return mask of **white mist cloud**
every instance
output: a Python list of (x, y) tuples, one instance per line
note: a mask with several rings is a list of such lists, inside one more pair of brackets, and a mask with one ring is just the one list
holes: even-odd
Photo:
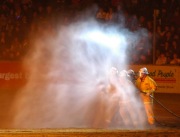
[[(123, 100), (132, 99), (135, 107), (132, 110), (132, 103), (127, 105), (125, 111), (125, 106), (121, 104), (124, 112), (133, 110), (138, 112), (137, 113), (133, 112), (129, 115), (133, 118), (129, 121), (132, 123), (139, 119), (139, 124), (136, 123), (137, 127), (142, 127), (144, 124), (144, 113), (141, 102), (133, 91), (135, 89), (126, 84), (123, 87), (119, 85), (119, 93), (112, 98), (107, 96), (101, 95), (101, 93), (108, 81), (108, 75), (109, 71), (112, 66), (117, 67), (119, 70), (126, 69), (127, 61), (127, 55), (126, 50), (129, 45), (138, 41), (138, 34), (129, 31), (128, 29), (110, 25), (104, 25), (92, 20), (87, 20), (82, 22), (78, 22), (64, 26), (59, 27), (58, 33), (51, 33), (48, 31), (43, 35), (39, 35), (39, 37), (31, 38), (34, 40), (31, 51), (24, 60), (24, 64), (30, 74), (27, 85), (18, 93), (14, 101), (14, 106), (11, 108), (14, 116), (14, 120), (12, 124), (12, 128), (93, 128), (93, 124), (98, 121), (103, 121), (102, 116), (97, 116), (103, 113), (98, 113), (103, 107), (99, 101), (104, 97), (104, 100), (108, 100), (109, 103), (115, 103), (119, 104), (119, 97)], [(122, 120), (127, 120), (130, 118), (123, 114)], [(98, 85), (100, 82), (105, 83), (105, 85)], [(115, 112), (118, 114), (121, 112)]]

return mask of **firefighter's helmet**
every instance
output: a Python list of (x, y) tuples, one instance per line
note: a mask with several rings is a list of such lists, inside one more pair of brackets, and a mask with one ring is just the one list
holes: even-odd
[(146, 69), (148, 68), (143, 67), (145, 68), (141, 68), (139, 71), (140, 74), (149, 74), (148, 70)]
[(117, 74), (118, 74), (118, 69), (114, 67), (111, 67), (110, 73)]
[(135, 76), (135, 74), (134, 70), (130, 69), (127, 71), (127, 74), (130, 76)]
[(120, 70), (119, 76), (122, 77), (127, 77), (128, 75), (127, 71), (126, 70), (122, 70), (121, 72)]

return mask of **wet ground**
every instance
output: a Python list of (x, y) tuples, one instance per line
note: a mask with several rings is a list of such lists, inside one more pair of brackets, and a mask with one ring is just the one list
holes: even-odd
[(156, 121), (156, 128), (160, 127), (163, 128), (169, 128), (167, 127), (174, 128), (180, 128), (180, 94), (175, 94), (167, 93), (169, 94), (162, 93), (158, 93), (160, 94), (155, 94), (154, 98), (157, 99), (154, 102), (154, 110)]
[[(156, 120), (156, 124), (142, 131), (133, 131), (128, 130), (129, 134), (135, 132), (140, 134), (140, 133), (145, 131), (147, 132), (151, 131), (151, 133), (165, 134), (169, 135), (172, 131), (175, 137), (180, 135), (180, 130), (179, 132), (180, 126), (180, 94), (176, 94), (168, 93), (167, 94), (163, 93), (156, 93), (154, 97), (156, 99), (154, 102), (154, 112)], [(13, 131), (8, 127), (10, 126), (8, 126), (12, 119), (10, 114), (9, 113), (10, 108), (13, 102), (13, 100), (16, 94), (16, 91), (8, 90), (1, 90), (0, 93), (0, 129), (1, 129), (0, 133), (6, 133), (6, 131), (10, 132), (9, 131), (14, 132), (14, 128)], [(94, 130), (86, 129), (74, 130), (67, 129), (69, 130), (64, 130), (58, 129), (60, 130), (56, 130), (50, 129), (52, 130), (45, 130), (47, 131), (42, 133), (44, 133), (51, 132), (56, 134), (64, 132), (71, 132), (71, 134), (75, 134), (73, 133), (76, 132), (76, 134), (80, 132), (85, 131), (85, 135), (88, 133), (101, 132), (101, 133), (105, 131), (101, 130)], [(117, 129), (114, 129), (114, 131), (110, 131), (114, 133), (111, 135), (116, 134), (117, 130)], [(126, 132), (126, 131), (127, 130), (123, 131)], [(108, 133), (110, 133), (109, 130)]]

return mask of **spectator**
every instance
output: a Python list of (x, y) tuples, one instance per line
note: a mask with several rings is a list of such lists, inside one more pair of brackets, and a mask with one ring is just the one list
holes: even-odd
[(180, 15), (179, 10), (176, 10), (170, 20), (172, 25), (173, 23), (174, 25), (175, 26), (180, 26)]
[(0, 39), (0, 45), (1, 47), (5, 47), (7, 43), (7, 39), (6, 34), (3, 30), (3, 32), (1, 32)]
[(110, 7), (108, 10), (108, 11), (105, 16), (105, 20), (109, 22), (112, 21), (113, 21), (114, 17), (113, 9)]
[(105, 21), (106, 15), (106, 13), (102, 7), (101, 6), (98, 10), (97, 14), (96, 15), (96, 19), (99, 21)]
[[(80, 6), (83, 12), (83, 7), (86, 8), (94, 3), (98, 4), (99, 10), (95, 16), (98, 21), (103, 21), (103, 23), (107, 23), (110, 21), (118, 25), (122, 25), (131, 31), (135, 32), (143, 27), (149, 31), (153, 36), (153, 10), (156, 9), (159, 11), (159, 15), (157, 18), (156, 46), (157, 50), (162, 51), (166, 54), (168, 54), (167, 59), (168, 60), (173, 57), (173, 53), (179, 51), (179, 48), (174, 48), (179, 46), (180, 41), (179, 38), (180, 27), (179, 14), (180, 4), (178, 0), (164, 0), (160, 1), (142, 0), (107, 0), (103, 1), (97, 0), (85, 0), (87, 1), (79, 0), (57, 0), (53, 1), (47, 0), (8, 0), (3, 0), (0, 5), (0, 33), (4, 33), (4, 36), (0, 36), (1, 46), (8, 50), (0, 51), (1, 56), (3, 54), (7, 56), (8, 55), (3, 52), (7, 53), (11, 45), (12, 41), (6, 41), (7, 39), (10, 40), (14, 37), (18, 35), (21, 45), (25, 38), (26, 40), (30, 31), (31, 33), (32, 25), (36, 31), (37, 22), (39, 24), (46, 24), (50, 23), (54, 26), (54, 22), (56, 23), (63, 20), (64, 17), (66, 22), (70, 23), (75, 20), (78, 15), (80, 11)], [(148, 49), (148, 52), (145, 53), (138, 50), (137, 53), (131, 53), (136, 54), (131, 56), (139, 56), (131, 64), (135, 64), (142, 63), (138, 60), (141, 59), (144, 63), (148, 62), (144, 60), (146, 56), (149, 60), (149, 53), (151, 53), (151, 49)], [(167, 42), (173, 45), (165, 46)], [(153, 39), (150, 39), (151, 44)], [(177, 43), (175, 45), (174, 39)], [(22, 53), (21, 51), (18, 53)]]
[(163, 65), (167, 64), (167, 58), (164, 53), (160, 53), (160, 54), (157, 59), (155, 64), (158, 65)]
[(173, 53), (172, 52), (172, 48), (170, 47), (170, 43), (166, 41), (164, 44), (164, 46), (162, 48), (162, 52), (167, 53), (168, 52), (171, 59)]
[(173, 58), (170, 62), (171, 65), (180, 65), (180, 59), (176, 53), (174, 53), (173, 56)]

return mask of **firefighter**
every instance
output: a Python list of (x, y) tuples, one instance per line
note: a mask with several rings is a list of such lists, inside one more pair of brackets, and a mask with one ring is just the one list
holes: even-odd
[(118, 73), (119, 73), (117, 68), (113, 67), (112, 67), (109, 74), (109, 85), (107, 89), (107, 93), (108, 99), (106, 101), (105, 119), (105, 127), (109, 127), (112, 123), (112, 120), (116, 112), (118, 105), (119, 98), (118, 85), (119, 87), (118, 78)]
[(112, 119), (114, 115), (116, 112), (116, 107), (117, 109), (119, 99), (117, 87), (118, 87), (118, 69), (114, 67), (112, 67), (109, 72), (108, 75), (108, 81), (107, 85), (105, 84), (108, 87), (104, 87), (98, 95), (99, 95), (99, 101), (97, 105), (98, 105), (97, 113), (94, 119), (93, 126), (93, 128), (109, 128), (112, 123)]
[(134, 71), (135, 70), (129, 69), (127, 72), (129, 80), (133, 83), (135, 83), (136, 79), (136, 75)]
[(132, 84), (130, 80), (129, 81), (129, 76), (126, 70), (122, 70), (121, 72), (120, 70), (119, 79), (120, 90), (119, 88), (121, 95), (120, 93), (119, 108), (119, 114), (122, 120), (121, 121), (121, 125), (127, 128), (128, 127), (132, 127), (134, 126), (133, 119), (131, 114), (132, 106), (131, 101), (131, 97), (130, 97), (133, 93), (131, 92), (134, 92), (130, 90), (132, 90)]
[(118, 81), (118, 69), (114, 67), (112, 67), (109, 73), (109, 86), (110, 90), (113, 90), (114, 92), (116, 85), (117, 87)]
[(147, 116), (149, 124), (152, 125), (153, 125), (155, 121), (154, 120), (154, 116), (152, 106), (153, 108), (153, 100), (151, 96), (153, 96), (153, 94), (157, 89), (157, 85), (155, 81), (149, 76), (147, 75), (149, 74), (147, 69), (148, 68), (144, 67), (139, 70), (139, 77), (137, 79), (135, 84), (139, 90), (140, 92), (141, 90), (141, 96), (143, 101)]
[[(122, 70), (121, 72), (120, 70), (119, 81), (120, 98), (119, 101), (119, 112), (121, 119), (121, 123), (120, 125), (124, 126), (127, 128), (136, 128), (144, 126), (147, 122), (144, 108), (141, 97), (140, 96), (139, 91), (138, 93), (136, 87), (134, 84), (131, 80), (133, 79), (129, 79), (128, 71), (124, 70)], [(134, 113), (135, 112), (137, 113)]]

